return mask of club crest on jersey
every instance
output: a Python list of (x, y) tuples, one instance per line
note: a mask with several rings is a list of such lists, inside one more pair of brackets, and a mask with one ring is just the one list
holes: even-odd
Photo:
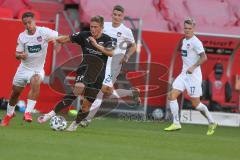
[(190, 44), (187, 44), (187, 47), (185, 48), (189, 49), (190, 48)]
[(103, 46), (104, 42), (98, 42), (99, 45)]
[(117, 37), (121, 37), (122, 33), (121, 32), (117, 32)]
[(42, 36), (38, 36), (40, 37), (37, 37), (37, 41), (40, 42), (42, 42)]

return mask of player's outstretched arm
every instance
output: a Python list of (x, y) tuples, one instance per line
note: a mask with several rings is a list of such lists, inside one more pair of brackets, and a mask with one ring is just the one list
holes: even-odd
[(68, 43), (71, 42), (70, 36), (66, 35), (62, 35), (64, 36), (58, 36), (60, 37), (56, 38), (56, 42), (62, 44)]
[(125, 55), (121, 61), (122, 65), (124, 63), (127, 63), (129, 59), (136, 51), (137, 47), (136, 43), (131, 43), (127, 53)]

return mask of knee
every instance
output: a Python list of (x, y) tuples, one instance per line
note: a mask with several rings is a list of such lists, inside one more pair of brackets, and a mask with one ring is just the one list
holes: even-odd
[(168, 97), (167, 97), (169, 101), (173, 101), (177, 99), (177, 96), (176, 98), (172, 92), (171, 91), (168, 95)]
[(112, 95), (113, 91), (113, 89), (112, 88), (107, 86), (103, 86), (101, 90), (104, 94), (108, 96)]
[(86, 86), (82, 83), (76, 83), (74, 87), (74, 88), (73, 92), (75, 96), (81, 95), (82, 94), (85, 87)]
[(199, 99), (195, 100), (191, 100), (192, 104), (192, 105), (195, 109), (200, 103), (200, 99), (198, 100)]
[(30, 81), (31, 85), (36, 86), (37, 87), (38, 85), (39, 87), (42, 80), (42, 78), (38, 75), (36, 75), (32, 77)]

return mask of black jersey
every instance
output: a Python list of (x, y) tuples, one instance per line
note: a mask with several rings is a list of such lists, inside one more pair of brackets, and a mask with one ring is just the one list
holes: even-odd
[[(91, 58), (93, 55), (96, 59), (100, 58), (102, 62), (106, 65), (108, 56), (105, 55), (100, 51), (92, 45), (89, 39), (90, 36), (92, 36), (90, 31), (84, 31), (82, 32), (75, 33), (70, 36), (71, 41), (80, 45), (82, 49), (83, 53), (83, 63), (86, 63), (93, 62), (88, 60), (89, 56), (88, 56), (89, 54)], [(103, 33), (100, 38), (96, 39), (96, 40), (98, 44), (110, 49), (111, 49), (112, 46), (112, 50), (114, 48), (113, 44), (114, 44), (111, 37)], [(95, 65), (97, 65), (96, 62)]]
[[(104, 79), (106, 66), (107, 62), (108, 56), (105, 55), (90, 43), (89, 37), (91, 36), (91, 32), (85, 31), (82, 32), (79, 32), (71, 35), (70, 37), (71, 41), (80, 45), (82, 49), (83, 54), (83, 58), (81, 63), (77, 71), (76, 82), (80, 82), (84, 83), (87, 87), (100, 89), (101, 88), (103, 79)], [(96, 40), (98, 44), (103, 46), (106, 48), (111, 49), (109, 50), (114, 49), (112, 38), (105, 34), (102, 34), (101, 37)]]

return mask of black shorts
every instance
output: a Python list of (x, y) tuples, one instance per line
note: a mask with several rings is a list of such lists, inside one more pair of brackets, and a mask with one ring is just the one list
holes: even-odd
[(80, 82), (84, 84), (85, 86), (84, 96), (91, 102), (93, 102), (95, 99), (98, 93), (101, 89), (105, 74), (105, 67), (101, 69), (97, 68), (89, 68), (85, 65), (80, 65), (76, 72), (76, 74), (77, 74), (75, 79), (75, 83), (79, 83)]

